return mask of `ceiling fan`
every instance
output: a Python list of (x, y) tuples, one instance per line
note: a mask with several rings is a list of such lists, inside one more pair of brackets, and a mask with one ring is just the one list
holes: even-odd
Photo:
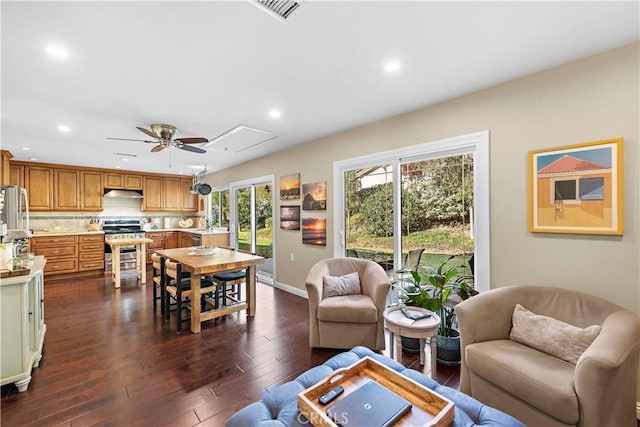
[(206, 153), (206, 150), (201, 148), (192, 146), (187, 144), (198, 144), (208, 142), (208, 138), (200, 137), (173, 138), (177, 130), (175, 126), (164, 124), (151, 124), (151, 130), (141, 127), (136, 128), (155, 140), (148, 140), (121, 138), (115, 138), (109, 137), (106, 139), (129, 141), (136, 141), (148, 143), (154, 143), (158, 144), (151, 149), (152, 152), (158, 152), (169, 146), (173, 146), (180, 149), (196, 153)]

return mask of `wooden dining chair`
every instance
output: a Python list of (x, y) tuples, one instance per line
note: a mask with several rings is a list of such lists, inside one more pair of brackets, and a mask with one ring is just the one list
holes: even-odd
[(153, 291), (153, 300), (154, 310), (157, 306), (157, 302), (160, 301), (161, 311), (161, 315), (164, 315), (165, 309), (164, 303), (165, 285), (165, 272), (164, 257), (163, 257), (156, 253), (151, 254), (152, 264), (152, 281), (154, 286)]
[[(227, 299), (229, 299), (234, 303), (239, 303), (242, 299), (242, 285), (246, 280), (246, 269), (240, 269), (231, 271), (223, 272), (212, 275), (211, 278), (217, 285), (215, 293), (215, 301), (222, 306), (227, 306)], [(256, 254), (245, 250), (237, 250), (240, 252), (254, 255)], [(235, 249), (230, 247), (223, 247), (223, 248), (236, 251)]]
[[(182, 334), (182, 321), (191, 318), (182, 319), (182, 312), (184, 308), (190, 311), (192, 294), (191, 289), (191, 280), (190, 275), (185, 274), (186, 272), (182, 271), (182, 265), (167, 259), (165, 261), (165, 273), (166, 277), (164, 307), (165, 322), (170, 322), (170, 317), (171, 299), (175, 300), (176, 324), (176, 330), (177, 334)], [(216, 286), (209, 279), (201, 278), (201, 295), (197, 296), (200, 300), (201, 307), (204, 309), (205, 302), (204, 295), (215, 290)]]

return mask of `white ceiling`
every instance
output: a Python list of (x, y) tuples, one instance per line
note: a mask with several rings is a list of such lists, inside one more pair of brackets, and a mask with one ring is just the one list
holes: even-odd
[[(194, 166), (206, 166), (209, 173), (347, 129), (429, 105), (638, 40), (639, 36), (639, 2), (626, 2), (332, 2), (306, 1), (286, 24), (279, 21), (247, 1), (209, 2), (14, 2), (2, 1), (2, 129), (2, 148), (11, 151), (16, 159), (55, 163), (154, 172), (191, 174)], [(151, 154), (151, 143), (106, 140), (110, 137), (149, 139), (135, 127), (148, 127), (152, 123), (170, 123), (179, 129), (177, 137), (202, 136), (210, 139), (240, 124), (277, 134), (278, 138), (238, 153), (211, 150), (202, 155), (171, 148)], [(59, 45), (69, 51), (68, 59), (55, 58), (45, 51), (49, 44)], [(391, 75), (382, 68), (390, 60), (399, 61), (401, 68)], [(270, 109), (280, 109), (280, 119), (270, 118)], [(64, 134), (56, 129), (61, 123), (72, 128)], [(134, 154), (127, 163), (118, 153)]]

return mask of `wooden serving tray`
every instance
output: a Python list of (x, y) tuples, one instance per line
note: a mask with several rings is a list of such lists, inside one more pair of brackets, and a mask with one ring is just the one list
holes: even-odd
[(5, 278), (9, 277), (20, 276), (29, 274), (30, 270), (31, 269), (18, 269), (13, 271), (9, 270), (0, 270), (0, 278)]
[[(373, 380), (414, 404), (412, 410), (402, 418), (394, 425), (399, 426), (416, 427), (420, 426), (429, 427), (446, 427), (452, 423), (454, 416), (454, 403), (433, 391), (391, 369), (369, 357), (365, 357), (349, 367), (338, 369), (323, 381), (297, 394), (298, 410), (316, 427), (336, 427), (335, 423), (326, 415), (325, 409), (369, 380)], [(320, 404), (317, 398), (341, 384), (345, 390), (343, 394), (326, 405)]]

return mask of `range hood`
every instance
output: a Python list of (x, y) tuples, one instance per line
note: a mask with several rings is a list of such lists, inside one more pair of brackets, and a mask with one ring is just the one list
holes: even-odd
[(142, 199), (143, 197), (139, 192), (131, 190), (109, 189), (105, 189), (104, 197), (117, 198), (123, 198)]

